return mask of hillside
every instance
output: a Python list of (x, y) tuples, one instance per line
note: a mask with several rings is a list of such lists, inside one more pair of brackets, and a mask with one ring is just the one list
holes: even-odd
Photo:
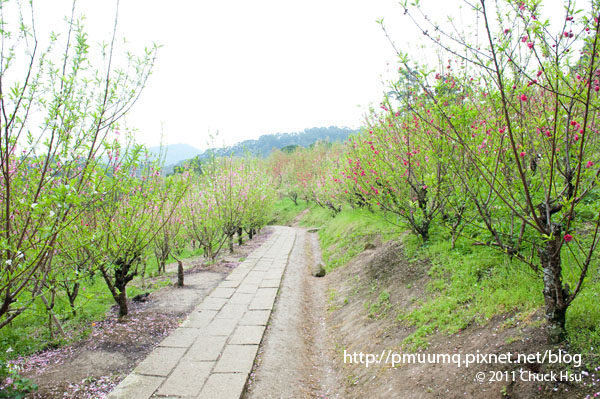
[[(341, 142), (347, 139), (351, 135), (359, 131), (344, 127), (329, 126), (331, 127), (320, 127), (308, 128), (301, 132), (287, 133), (280, 133), (264, 135), (255, 140), (246, 140), (229, 147), (219, 148), (211, 148), (201, 153), (199, 151), (189, 156), (185, 156), (190, 152), (184, 152), (178, 153), (176, 149), (172, 149), (164, 163), (165, 167), (164, 170), (167, 175), (173, 173), (176, 167), (181, 166), (184, 161), (197, 157), (201, 160), (214, 155), (218, 157), (224, 157), (232, 155), (237, 156), (249, 155), (259, 157), (266, 157), (275, 149), (280, 149), (297, 146), (307, 147), (319, 141), (336, 142)], [(178, 145), (192, 148), (194, 147), (182, 145)], [(178, 159), (173, 163), (171, 159)], [(177, 146), (168, 146), (170, 149)]]
[(255, 140), (246, 140), (229, 147), (221, 148), (213, 148), (208, 150), (203, 154), (208, 154), (213, 153), (218, 156), (227, 156), (231, 155), (240, 156), (247, 154), (254, 156), (264, 157), (269, 155), (273, 149), (280, 149), (289, 146), (299, 146), (306, 147), (318, 141), (323, 140), (331, 142), (340, 142), (346, 140), (349, 136), (358, 131), (344, 127), (329, 126), (331, 127), (317, 127), (305, 129), (301, 132), (287, 133), (280, 133), (264, 135)]
[(202, 153), (202, 151), (190, 145), (186, 144), (171, 144), (173, 145), (162, 146), (164, 147), (157, 146), (153, 147), (149, 147), (148, 150), (152, 155), (156, 157), (161, 156), (165, 157), (164, 161), (164, 165), (173, 165), (178, 163), (184, 160), (192, 158)]

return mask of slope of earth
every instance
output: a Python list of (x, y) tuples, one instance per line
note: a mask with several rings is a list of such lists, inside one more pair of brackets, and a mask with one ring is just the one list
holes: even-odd
[[(436, 292), (428, 288), (430, 263), (426, 260), (411, 260), (405, 257), (402, 243), (391, 241), (385, 244), (367, 245), (365, 250), (344, 266), (335, 269), (326, 276), (329, 306), (327, 324), (336, 350), (335, 363), (342, 371), (344, 382), (342, 398), (384, 398), (395, 397), (409, 399), (442, 398), (474, 398), (478, 399), (503, 398), (525, 399), (542, 398), (592, 398), (598, 390), (598, 370), (570, 369), (584, 380), (580, 382), (537, 381), (545, 376), (558, 375), (567, 370), (565, 364), (539, 364), (535, 362), (519, 364), (498, 364), (480, 356), (481, 363), (467, 367), (444, 363), (444, 358), (438, 356), (438, 363), (426, 358), (421, 362), (396, 357), (396, 364), (392, 367), (393, 354), (447, 354), (465, 360), (467, 355), (504, 354), (510, 352), (514, 358), (518, 353), (527, 354), (544, 353), (547, 349), (556, 353), (569, 348), (546, 345), (542, 311), (531, 312), (525, 320), (515, 322), (509, 314), (494, 317), (483, 326), (474, 323), (452, 335), (431, 332), (428, 336), (426, 348), (412, 352), (404, 340), (417, 328), (398, 320), (399, 309), (405, 313), (420, 305)], [(366, 354), (374, 354), (367, 368)]]
[[(29, 378), (39, 386), (38, 391), (27, 397), (34, 398), (88, 398), (98, 399), (104, 397), (142, 360), (168, 335), (176, 328), (202, 299), (216, 286), (251, 252), (266, 240), (271, 233), (268, 227), (253, 239), (236, 248), (232, 255), (227, 251), (210, 266), (203, 265), (203, 259), (197, 258), (186, 262), (184, 287), (177, 288), (172, 285), (151, 293), (146, 302), (140, 303), (131, 301), (129, 305), (129, 314), (121, 320), (118, 319), (116, 306), (112, 309), (104, 320), (92, 325), (92, 332), (87, 339), (56, 349), (48, 350), (18, 360), (23, 376)], [(176, 269), (176, 265), (168, 265), (167, 271)], [(171, 281), (176, 282), (176, 276), (171, 276)]]

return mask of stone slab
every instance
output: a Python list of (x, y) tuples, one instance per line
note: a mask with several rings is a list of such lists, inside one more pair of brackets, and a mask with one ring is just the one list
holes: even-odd
[(281, 279), (283, 275), (284, 271), (285, 270), (271, 270), (267, 272), (264, 277), (265, 280), (270, 280)]
[(161, 376), (166, 377), (176, 365), (186, 351), (186, 348), (162, 347), (157, 347), (147, 356), (145, 360), (134, 369), (134, 372), (138, 374)]
[(225, 298), (219, 298), (211, 297), (209, 296), (204, 299), (200, 306), (201, 311), (202, 310), (220, 310), (227, 301), (227, 299)]
[(210, 297), (213, 298), (230, 298), (233, 293), (235, 292), (235, 288), (225, 288), (217, 287), (211, 292)]
[(203, 331), (203, 336), (229, 336), (234, 330), (237, 324), (238, 320), (236, 319), (219, 319), (215, 318)]
[(255, 344), (257, 345), (261, 343), (264, 331), (265, 331), (265, 326), (242, 325), (238, 325), (238, 326), (229, 340), (229, 344), (248, 345)]
[(182, 360), (193, 361), (191, 362), (204, 361), (217, 361), (228, 338), (227, 336), (201, 336), (190, 348)]
[(239, 285), (241, 281), (242, 280), (225, 280), (221, 282), (218, 287), (225, 288), (237, 288)]
[(141, 375), (132, 373), (125, 378), (117, 387), (117, 388), (110, 393), (107, 398), (110, 399), (129, 399), (133, 398), (140, 399), (146, 399), (151, 397), (151, 396), (165, 379), (162, 377)]
[(265, 272), (254, 269), (247, 274), (246, 280), (249, 279), (258, 279), (262, 280), (265, 274)]
[(215, 373), (243, 373), (247, 374), (251, 371), (258, 349), (258, 345), (226, 345), (226, 346), (222, 354), (213, 371)]
[(248, 376), (247, 374), (229, 373), (224, 374), (212, 374), (209, 378), (197, 399), (240, 399), (244, 390)]
[(217, 314), (219, 312), (215, 310), (196, 310), (190, 314), (186, 320), (182, 323), (180, 327), (185, 328), (202, 328), (207, 326)]
[(254, 285), (258, 286), (262, 280), (264, 278), (260, 277), (246, 277), (242, 282), (242, 283), (240, 286), (240, 287), (246, 285)]
[(238, 320), (242, 318), (247, 309), (250, 299), (247, 303), (243, 304), (232, 303), (231, 298), (229, 302), (220, 310), (216, 317), (218, 319), (234, 319)]
[(236, 269), (228, 275), (225, 279), (227, 281), (239, 281), (243, 280), (246, 276), (247, 272), (246, 270), (238, 269)]
[(275, 302), (277, 292), (278, 288), (260, 288), (257, 292), (253, 300), (250, 304), (248, 308), (250, 310), (272, 310)]
[(174, 331), (159, 344), (159, 346), (164, 347), (176, 347), (187, 348), (191, 346), (198, 337), (200, 329), (195, 328), (179, 328)]
[[(254, 293), (235, 292), (237, 293), (233, 294), (229, 301), (229, 304), (238, 304), (247, 305), (251, 302), (253, 298), (255, 293)], [(259, 290), (257, 286), (254, 290), (255, 292)]]
[(156, 395), (171, 396), (195, 396), (199, 395), (202, 388), (206, 380), (207, 380), (214, 365), (214, 362), (195, 362), (187, 360), (184, 358), (179, 363), (160, 388)]
[(251, 310), (246, 312), (240, 321), (238, 325), (250, 325), (265, 326), (269, 319), (271, 311), (267, 310)]
[(254, 294), (258, 291), (260, 281), (259, 283), (253, 284), (242, 283), (238, 288), (236, 292), (237, 293), (245, 293)]
[(282, 279), (265, 279), (260, 283), (259, 288), (277, 288), (280, 286), (281, 280)]

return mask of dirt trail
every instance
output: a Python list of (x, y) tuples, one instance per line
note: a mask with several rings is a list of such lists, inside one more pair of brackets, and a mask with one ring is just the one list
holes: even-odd
[(340, 385), (333, 370), (330, 351), (333, 346), (327, 334), (325, 323), (325, 280), (311, 276), (311, 270), (321, 259), (316, 234), (309, 233), (304, 229), (297, 228), (297, 236), (280, 289), (278, 298), (259, 352), (255, 366), (244, 397), (248, 399), (269, 398), (341, 398), (335, 390)]

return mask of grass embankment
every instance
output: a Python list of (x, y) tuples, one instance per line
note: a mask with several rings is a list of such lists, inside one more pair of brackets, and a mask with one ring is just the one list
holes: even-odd
[[(469, 241), (459, 239), (453, 250), (447, 234), (440, 230), (433, 231), (429, 242), (424, 245), (420, 239), (411, 234), (402, 234), (404, 229), (394, 226), (385, 220), (381, 214), (362, 209), (346, 209), (334, 217), (327, 210), (311, 205), (310, 212), (303, 217), (299, 224), (319, 228), (319, 235), (327, 270), (342, 266), (363, 250), (366, 243), (378, 240), (385, 242), (390, 239), (403, 240), (404, 255), (410, 259), (420, 259), (429, 262), (429, 282), (425, 288), (427, 295), (413, 310), (389, 309), (386, 313), (400, 322), (415, 327), (415, 331), (404, 341), (405, 347), (414, 349), (427, 346), (427, 337), (435, 333), (453, 334), (472, 325), (484, 325), (495, 316), (504, 315), (508, 317), (505, 326), (539, 323), (532, 315), (543, 309), (542, 282), (541, 272), (536, 272), (526, 265), (488, 247), (474, 245)], [(594, 269), (587, 278), (584, 290), (567, 311), (567, 327), (572, 350), (581, 353), (591, 354), (597, 352), (600, 345), (600, 310), (598, 306), (600, 289), (600, 273)], [(376, 289), (371, 290), (372, 298), (366, 298), (366, 303), (385, 305), (379, 302), (388, 302), (395, 292), (375, 284)], [(306, 205), (295, 208), (291, 202), (282, 201), (277, 206), (286, 208), (286, 214), (295, 215), (306, 209)], [(567, 260), (564, 272), (565, 279), (569, 280), (570, 266)]]
[[(106, 318), (108, 312), (115, 303), (99, 271), (90, 276), (82, 278), (80, 292), (76, 301), (76, 315), (73, 315), (72, 310), (65, 294), (58, 290), (53, 310), (67, 336), (63, 339), (53, 324), (54, 336), (51, 337), (48, 326), (48, 313), (45, 306), (41, 300), (36, 300), (33, 305), (20, 315), (10, 324), (0, 330), (0, 360), (9, 360), (22, 356), (26, 356), (47, 348), (55, 348), (68, 343), (82, 339), (88, 336), (92, 330), (92, 323)], [(146, 269), (147, 276), (143, 286), (140, 276), (135, 278), (127, 287), (127, 296), (131, 298), (143, 292), (152, 292), (171, 283), (169, 276), (173, 273), (163, 274), (162, 278), (148, 280), (148, 276), (158, 275), (157, 270), (157, 263), (155, 257), (150, 257), (147, 262)], [(184, 251), (182, 259), (200, 255), (202, 251), (189, 249)], [(175, 259), (168, 259), (167, 263), (175, 262)], [(45, 294), (48, 299), (50, 294)]]
[(306, 201), (298, 200), (297, 206), (290, 198), (285, 198), (278, 201), (273, 205), (273, 215), (272, 219), (269, 224), (274, 225), (288, 225), (292, 224), (294, 220), (300, 213), (309, 208), (309, 206)]

